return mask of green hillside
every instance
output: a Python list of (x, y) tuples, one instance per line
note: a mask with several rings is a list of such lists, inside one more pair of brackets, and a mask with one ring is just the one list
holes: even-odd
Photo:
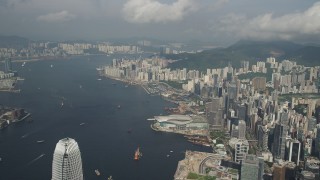
[(189, 69), (198, 69), (204, 71), (208, 68), (212, 68), (223, 67), (227, 66), (229, 62), (235, 67), (240, 67), (240, 62), (244, 60), (250, 61), (250, 66), (257, 61), (265, 61), (266, 58), (271, 56), (276, 57), (277, 60), (280, 61), (284, 59), (290, 59), (294, 60), (298, 62), (298, 64), (303, 64), (307, 66), (320, 65), (320, 47), (312, 46), (305, 46), (289, 42), (266, 42), (244, 41), (239, 41), (239, 42), (227, 48), (223, 48), (208, 50), (199, 53), (193, 54), (183, 53), (185, 54), (171, 55), (167, 55), (166, 57), (171, 59), (180, 60), (176, 62), (169, 65), (172, 68), (180, 68), (185, 67)]

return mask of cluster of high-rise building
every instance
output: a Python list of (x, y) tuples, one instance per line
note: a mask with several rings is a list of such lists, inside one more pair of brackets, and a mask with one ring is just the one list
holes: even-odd
[(142, 49), (138, 46), (134, 45), (115, 45), (105, 42), (107, 43), (67, 43), (45, 42), (33, 42), (28, 44), (28, 47), (20, 48), (22, 47), (16, 48), (11, 47), (9, 48), (0, 48), (0, 57), (25, 58), (48, 57), (75, 55), (95, 54), (104, 53), (110, 54), (117, 53), (140, 53)]
[[(278, 62), (272, 56), (264, 62), (260, 61), (250, 67), (248, 61), (243, 61), (240, 68), (235, 68), (230, 65), (224, 68), (208, 69), (206, 74), (197, 70), (177, 69), (173, 70), (167, 67), (168, 61), (163, 59), (123, 60), (114, 60), (112, 65), (104, 68), (105, 74), (111, 77), (141, 82), (174, 81), (183, 83), (182, 88), (186, 91), (199, 95), (206, 102), (205, 113), (210, 129), (215, 131), (224, 129), (230, 135), (229, 146), (233, 161), (242, 165), (240, 177), (258, 177), (254, 179), (262, 179), (263, 175), (266, 179), (278, 176), (283, 171), (286, 178), (314, 177), (319, 179), (319, 162), (312, 159), (312, 165), (308, 164), (310, 157), (320, 159), (320, 101), (315, 97), (310, 98), (306, 97), (300, 98), (293, 96), (286, 100), (280, 99), (279, 96), (312, 93), (319, 93), (318, 80), (320, 76), (320, 67), (305, 67), (289, 60)], [(254, 76), (244, 79), (239, 77), (249, 73)], [(264, 166), (263, 162), (267, 162), (272, 167)], [(265, 171), (261, 171), (262, 166)], [(311, 169), (305, 166), (313, 167)]]
[(11, 59), (9, 58), (5, 58), (4, 61), (4, 71), (0, 71), (0, 90), (4, 90), (13, 89), (16, 81), (17, 80), (13, 78), (17, 75), (16, 74), (12, 69)]
[(59, 47), (63, 50), (67, 52), (69, 54), (74, 55), (85, 54), (86, 52), (86, 50), (95, 49), (96, 49), (100, 52), (111, 54), (116, 53), (137, 53), (141, 52), (141, 50), (138, 46), (132, 45), (112, 45), (108, 43), (95, 44), (85, 43), (59, 43), (58, 46)]

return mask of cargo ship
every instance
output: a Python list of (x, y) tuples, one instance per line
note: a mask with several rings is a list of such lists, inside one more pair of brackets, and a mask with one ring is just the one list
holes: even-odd
[(140, 151), (139, 146), (135, 152), (134, 156), (134, 160), (136, 160), (136, 161), (140, 159), (142, 155), (142, 153)]

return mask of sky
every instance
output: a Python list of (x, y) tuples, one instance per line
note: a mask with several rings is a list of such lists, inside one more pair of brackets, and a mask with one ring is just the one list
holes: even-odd
[(191, 41), (202, 41), (211, 42), (215, 45), (228, 45), (244, 39), (255, 40), (285, 40), (304, 43), (309, 42), (320, 43), (320, 1), (312, 0), (0, 0), (0, 35), (16, 35), (36, 40), (106, 40), (110, 38), (150, 38), (168, 41), (184, 42)]

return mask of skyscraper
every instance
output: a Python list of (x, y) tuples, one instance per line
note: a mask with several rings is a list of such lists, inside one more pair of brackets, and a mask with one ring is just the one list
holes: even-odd
[(295, 163), (297, 165), (299, 165), (300, 159), (301, 147), (301, 143), (297, 140), (290, 140), (289, 143), (289, 147), (288, 154), (289, 152), (288, 156), (289, 158), (288, 160)]
[(239, 131), (239, 135), (238, 138), (241, 139), (246, 139), (246, 135), (245, 137), (246, 133), (246, 124), (244, 120), (240, 120), (239, 123), (238, 127)]
[(247, 140), (239, 139), (237, 143), (235, 143), (235, 156), (234, 161), (238, 163), (242, 162), (246, 157), (247, 153), (248, 155), (249, 148), (249, 144)]
[(4, 71), (7, 73), (11, 72), (12, 71), (12, 67), (11, 60), (10, 58), (5, 58), (5, 66), (3, 67), (5, 67)]
[(284, 141), (285, 143), (285, 139), (281, 138), (283, 137), (284, 130), (284, 126), (279, 124), (277, 124), (275, 125), (274, 134), (273, 150), (273, 154), (276, 158), (283, 159), (284, 159), (284, 149), (281, 148), (281, 147), (283, 143)]
[(247, 155), (243, 162), (242, 161), (241, 170), (241, 179), (250, 180), (262, 180), (263, 172), (264, 168), (263, 165), (263, 161), (261, 161), (254, 155)]
[(77, 143), (74, 139), (70, 138), (64, 138), (59, 141), (56, 145), (56, 146), (53, 157), (52, 168), (52, 180), (83, 180), (83, 174), (82, 165), (81, 154)]

